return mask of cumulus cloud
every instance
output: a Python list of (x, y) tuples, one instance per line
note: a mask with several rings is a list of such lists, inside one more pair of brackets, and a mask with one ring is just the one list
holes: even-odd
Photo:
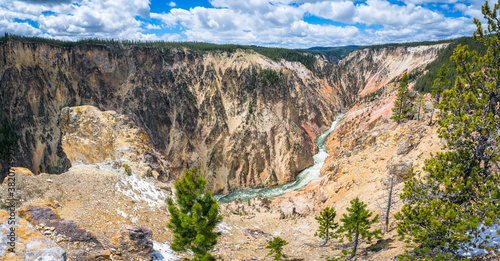
[(161, 29), (161, 26), (158, 25), (148, 24), (146, 25), (146, 29), (151, 30), (157, 30)]
[(44, 5), (53, 5), (66, 4), (70, 3), (79, 2), (79, 0), (19, 0), (20, 2), (24, 2), (33, 4)]
[(393, 27), (406, 27), (415, 24), (431, 24), (444, 19), (443, 15), (422, 7), (411, 4), (404, 6), (402, 6), (391, 4), (387, 1), (383, 0), (369, 0), (364, 4), (357, 6), (357, 14), (355, 19), (357, 22), (369, 25), (376, 24)]
[(483, 18), (483, 14), (482, 14), (480, 6), (476, 5), (470, 5), (468, 6), (462, 3), (459, 3), (454, 5), (455, 10), (457, 10), (463, 13), (463, 14), (472, 18), (476, 18), (481, 19)]
[(306, 3), (301, 7), (305, 10), (310, 14), (319, 17), (327, 19), (334, 21), (338, 21), (344, 23), (352, 23), (356, 13), (356, 8), (352, 1), (327, 2)]
[[(0, 1), (0, 9), (4, 15), (0, 17), (0, 30), (16, 34), (43, 36), (68, 40), (73, 40), (83, 38), (105, 38), (151, 40), (160, 40), (162, 36), (145, 33), (145, 30), (158, 29), (157, 26), (147, 24), (143, 27), (144, 23), (137, 18), (149, 18), (150, 10), (150, 0), (115, 0), (111, 1), (107, 0), (18, 0), (16, 1)], [(19, 19), (28, 20), (37, 25), (37, 29), (28, 23), (18, 23)]]
[[(326, 46), (354, 44), (368, 44), (442, 39), (471, 34), (474, 29), (471, 17), (482, 17), (480, 11), (483, 0), (470, 0), (466, 2), (455, 0), (403, 0), (399, 2), (384, 0), (248, 0), (244, 1), (226, 0), (208, 0), (212, 7), (192, 7), (188, 9), (177, 8), (176, 2), (164, 2), (165, 12), (151, 12), (149, 0), (0, 0), (0, 31), (26, 35), (48, 36), (63, 39), (75, 39), (88, 37), (151, 40), (182, 40), (245, 44), (299, 48), (321, 45)], [(447, 16), (447, 12), (463, 13), (462, 17)], [(164, 33), (169, 28), (177, 33), (173, 34)], [(155, 30), (153, 34), (148, 31)]]
[[(429, 4), (432, 0), (408, 0), (403, 4), (395, 4), (385, 0), (367, 0), (361, 3), (348, 0), (253, 0), (243, 1), (221, 0), (211, 0), (210, 2), (214, 8), (198, 7), (188, 9), (172, 9), (169, 13), (163, 14), (152, 13), (151, 17), (162, 21), (166, 26), (173, 27), (179, 26), (184, 29), (184, 34), (188, 40), (205, 41), (220, 43), (242, 43), (262, 45), (276, 45), (288, 47), (306, 47), (316, 45), (366, 44), (392, 42), (402, 42), (426, 40), (435, 40), (472, 34), (474, 26), (467, 17), (448, 17), (442, 12), (428, 8), (420, 4)], [(456, 4), (456, 0), (440, 0), (431, 2), (437, 4), (451, 4), (466, 14), (477, 12), (478, 8), (473, 5), (468, 6)], [(337, 27), (327, 23), (321, 24), (311, 24), (305, 21), (311, 16), (319, 17), (342, 25)], [(360, 25), (365, 25), (364, 30), (359, 29)]]

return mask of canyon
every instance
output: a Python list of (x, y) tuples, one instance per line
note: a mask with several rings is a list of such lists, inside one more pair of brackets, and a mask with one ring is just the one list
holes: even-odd
[[(17, 177), (23, 231), (30, 231), (21, 243), (26, 246), (45, 232), (49, 239), (45, 243), (54, 255), (63, 249), (70, 260), (103, 260), (110, 257), (151, 258), (152, 252), (166, 260), (178, 259), (180, 254), (167, 249), (173, 234), (164, 228), (169, 218), (164, 199), (172, 195), (173, 183), (184, 168), (199, 166), (213, 193), (226, 193), (242, 189), (267, 187), (293, 181), (299, 172), (313, 163), (312, 155), (318, 151), (314, 139), (328, 128), (340, 113), (344, 114), (325, 143), (328, 156), (321, 170), (321, 176), (303, 188), (272, 199), (256, 198), (246, 202), (236, 200), (220, 207), (225, 218), (218, 228), (222, 235), (214, 253), (221, 260), (262, 260), (266, 254), (265, 243), (270, 235), (279, 235), (292, 242), (286, 249), (295, 260), (323, 260), (321, 256), (337, 254), (344, 245), (332, 243), (335, 249), (319, 247), (320, 240), (312, 235), (317, 227), (314, 217), (324, 206), (335, 206), (341, 216), (350, 200), (356, 197), (363, 199), (372, 211), (381, 212), (377, 207), (384, 198), (388, 176), (398, 172), (396, 194), (400, 192), (408, 167), (420, 169), (430, 152), (439, 151), (442, 145), (434, 127), (426, 125), (433, 103), (427, 95), (421, 119), (398, 124), (390, 120), (397, 82), (403, 73), (425, 73), (425, 66), (436, 58), (448, 44), (367, 48), (355, 50), (335, 65), (320, 59), (312, 71), (297, 61), (274, 60), (250, 50), (224, 51), (198, 51), (189, 49), (87, 45), (65, 48), (39, 43), (7, 42), (0, 48), (0, 104), (20, 134), (16, 168), (10, 169)], [(151, 251), (127, 252), (118, 248), (126, 225), (148, 227), (152, 233)], [(375, 251), (364, 245), (366, 260), (387, 260), (404, 251), (393, 227), (382, 243), (390, 245)], [(58, 224), (71, 221), (88, 236), (78, 240), (59, 237), (69, 233)], [(52, 230), (40, 226), (36, 212), (53, 213)], [(3, 199), (8, 188), (4, 182), (0, 188)], [(5, 221), (6, 212), (0, 209), (0, 224)]]

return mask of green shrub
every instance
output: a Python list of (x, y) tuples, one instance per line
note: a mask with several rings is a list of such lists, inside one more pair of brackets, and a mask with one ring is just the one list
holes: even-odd
[(274, 255), (273, 258), (273, 260), (278, 261), (282, 260), (282, 258), (287, 258), (287, 256), (286, 255), (282, 253), (283, 249), (283, 245), (284, 246), (288, 244), (288, 242), (284, 240), (279, 237), (272, 237), (274, 238), (270, 241), (269, 241), (267, 246), (266, 247), (266, 248), (271, 250), (270, 251), (266, 256), (270, 256)]
[(222, 216), (219, 213), (219, 206), (216, 200), (212, 196), (211, 191), (204, 192), (207, 181), (199, 175), (197, 168), (185, 169), (182, 178), (174, 183), (175, 190), (176, 202), (170, 197), (166, 199), (168, 210), (171, 216), (170, 220), (167, 226), (174, 234), (174, 238), (170, 247), (176, 251), (188, 252), (186, 250), (192, 250), (194, 256), (194, 260), (215, 260), (209, 253), (217, 243), (217, 239), (220, 233), (214, 231), (216, 224), (222, 220)]
[(132, 171), (131, 167), (127, 164), (124, 164), (123, 166), (125, 170), (125, 171), (129, 177), (130, 176), (132, 175)]

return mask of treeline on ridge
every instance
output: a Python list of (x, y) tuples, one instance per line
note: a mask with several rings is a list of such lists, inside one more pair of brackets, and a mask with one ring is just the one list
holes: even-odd
[(481, 56), (485, 54), (487, 49), (482, 43), (475, 40), (471, 37), (462, 37), (453, 40), (445, 49), (441, 51), (436, 59), (425, 67), (424, 71), (428, 71), (425, 74), (415, 77), (410, 73), (410, 81), (412, 78), (416, 78), (416, 82), (413, 89), (421, 92), (425, 92), (430, 93), (434, 80), (439, 78), (438, 75), (440, 69), (443, 64), (447, 66), (449, 70), (447, 77), (449, 81), (453, 84), (457, 74), (454, 64), (451, 62), (450, 57), (452, 56), (455, 49), (459, 44), (463, 46), (468, 45), (470, 51), (477, 51)]
[[(403, 47), (408, 47), (427, 46), (448, 43), (455, 41), (457, 39), (444, 39), (446, 40), (428, 41), (417, 42), (399, 43), (389, 43), (385, 44), (375, 45), (361, 47), (358, 49), (364, 49), (368, 48), (373, 49), (392, 48)], [(467, 38), (465, 37), (464, 37), (462, 38)]]
[(313, 72), (316, 62), (316, 57), (298, 51), (293, 49), (278, 48), (254, 46), (250, 46), (231, 44), (217, 44), (202, 42), (176, 42), (154, 41), (141, 41), (125, 40), (105, 39), (91, 38), (74, 41), (67, 41), (48, 38), (26, 36), (22, 36), (5, 33), (5, 35), (0, 37), (0, 42), (4, 43), (8, 41), (15, 41), (37, 43), (44, 43), (67, 48), (71, 48), (79, 45), (88, 44), (102, 45), (106, 46), (119, 45), (129, 45), (150, 47), (163, 48), (187, 48), (193, 50), (204, 52), (205, 51), (215, 51), (234, 52), (238, 49), (248, 50), (252, 50), (273, 60), (278, 61), (282, 59), (292, 62), (300, 62), (307, 68)]

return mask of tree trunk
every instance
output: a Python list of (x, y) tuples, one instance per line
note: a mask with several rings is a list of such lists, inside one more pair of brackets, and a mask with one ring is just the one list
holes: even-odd
[(431, 113), (429, 123), (428, 125), (431, 126), (433, 125), (433, 121), (432, 123), (433, 118), (433, 114), (435, 109), (433, 107)]
[(417, 121), (420, 121), (420, 115), (421, 105), (422, 101), (419, 101), (418, 109), (417, 114)]
[(389, 223), (389, 219), (390, 211), (392, 203), (392, 196), (394, 181), (394, 175), (392, 175), (389, 189), (388, 201), (386, 211), (385, 220), (384, 233), (388, 233)]
[(351, 258), (354, 258), (356, 255), (357, 250), (358, 242), (359, 233), (357, 231), (355, 234), (354, 244), (353, 251)]
[(327, 243), (329, 239), (329, 237), (328, 232), (330, 231), (326, 230), (326, 234), (325, 241), (324, 240), (323, 244), (320, 245), (320, 247), (324, 247)]

